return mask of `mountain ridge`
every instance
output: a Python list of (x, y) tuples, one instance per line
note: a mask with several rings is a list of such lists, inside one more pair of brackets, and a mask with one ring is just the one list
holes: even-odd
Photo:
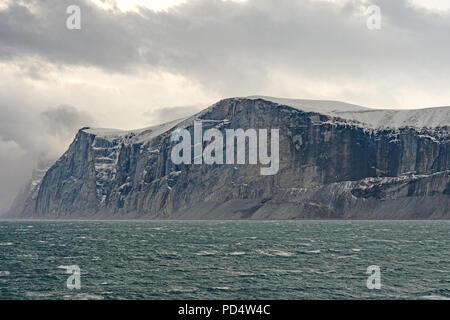
[[(228, 98), (220, 101), (193, 116), (138, 130), (123, 131), (85, 128), (81, 129), (69, 149), (48, 171), (40, 184), (38, 194), (34, 199), (30, 197), (8, 215), (19, 218), (186, 219), (387, 219), (450, 218), (449, 183), (450, 157), (448, 119), (444, 126), (426, 127), (373, 128), (353, 118), (347, 119), (336, 116), (335, 106), (328, 104), (328, 111), (312, 112), (260, 98)], [(228, 128), (280, 128), (280, 173), (272, 177), (259, 177), (258, 166), (244, 165), (237, 166), (217, 165), (204, 166), (174, 165), (169, 158), (171, 144), (170, 133), (177, 128), (193, 129), (192, 121), (196, 119), (203, 120), (211, 127), (222, 131)]]
[[(351, 120), (361, 122), (361, 125), (370, 125), (370, 129), (401, 128), (410, 126), (417, 128), (432, 128), (450, 125), (450, 106), (430, 107), (411, 109), (390, 109), (370, 108), (349, 103), (333, 100), (290, 99), (256, 95), (254, 96), (230, 98), (220, 100), (237, 99), (242, 99), (259, 100), (259, 99), (294, 108), (301, 111), (311, 112), (343, 118), (345, 120)], [(83, 128), (86, 132), (103, 136), (120, 136), (132, 133), (136, 134), (167, 125), (180, 123), (202, 114), (204, 112), (215, 105), (215, 104), (191, 116), (173, 120), (168, 122), (139, 129), (126, 130), (110, 128), (90, 128), (92, 127)], [(364, 114), (364, 112), (372, 116), (377, 113), (396, 114), (404, 114), (403, 118), (405, 118), (401, 124), (395, 124), (380, 120), (381, 123), (377, 125), (370, 121), (365, 121), (349, 115), (354, 114)], [(426, 116), (427, 119), (438, 117), (439, 121), (431, 121), (423, 123), (419, 127), (416, 123), (408, 122), (408, 114), (419, 114), (432, 112), (437, 111), (442, 112), (445, 116), (436, 115)]]

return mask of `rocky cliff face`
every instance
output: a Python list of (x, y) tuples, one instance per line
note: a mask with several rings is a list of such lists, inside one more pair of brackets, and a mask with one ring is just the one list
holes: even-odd
[[(122, 132), (82, 128), (68, 150), (47, 172), (36, 190), (8, 215), (18, 218), (99, 218), (118, 219), (133, 218), (156, 219), (317, 219), (321, 218), (342, 219), (380, 219), (384, 218), (405, 219), (450, 218), (450, 158), (449, 119), (440, 121), (449, 124), (422, 128), (405, 127), (380, 129), (351, 118), (341, 118), (330, 112), (313, 112), (300, 106), (294, 107), (260, 98), (234, 98), (221, 101), (193, 117), (138, 131)], [(170, 158), (171, 149), (174, 144), (170, 139), (172, 131), (178, 128), (187, 128), (192, 132), (194, 119), (203, 120), (203, 128), (232, 129), (279, 129), (280, 162), (278, 174), (270, 176), (260, 175), (260, 165), (175, 165)], [(449, 109), (440, 110), (448, 115)]]

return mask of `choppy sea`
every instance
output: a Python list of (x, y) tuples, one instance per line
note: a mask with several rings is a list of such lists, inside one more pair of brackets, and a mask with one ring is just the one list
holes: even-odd
[[(0, 222), (0, 299), (450, 299), (450, 221), (75, 221)], [(367, 284), (369, 266), (379, 266), (380, 289), (368, 289)], [(69, 289), (67, 282), (71, 265), (80, 269), (79, 289)]]

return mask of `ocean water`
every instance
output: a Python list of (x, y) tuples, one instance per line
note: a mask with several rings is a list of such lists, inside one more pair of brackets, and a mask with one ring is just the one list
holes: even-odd
[[(23, 222), (0, 222), (0, 299), (450, 299), (450, 221), (213, 221), (106, 221), (62, 222), (27, 221)], [(81, 286), (79, 290), (67, 288), (67, 266), (79, 265)], [(380, 266), (381, 289), (368, 289), (366, 284), (368, 279), (367, 268), (372, 265)]]

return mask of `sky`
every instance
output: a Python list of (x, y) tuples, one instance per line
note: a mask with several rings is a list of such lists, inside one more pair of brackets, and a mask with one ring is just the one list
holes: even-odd
[[(414, 108), (450, 105), (450, 0), (137, 0), (0, 0), (0, 211), (5, 210), (20, 188), (26, 183), (38, 161), (50, 161), (58, 158), (67, 148), (79, 128), (89, 126), (129, 129), (140, 128), (192, 114), (223, 98), (236, 96), (265, 95), (292, 98), (338, 100), (370, 107), (397, 108)], [(367, 27), (368, 9), (373, 4), (381, 9), (381, 29), (372, 31)], [(66, 27), (69, 5), (78, 5), (81, 11), (80, 29), (71, 30)]]

